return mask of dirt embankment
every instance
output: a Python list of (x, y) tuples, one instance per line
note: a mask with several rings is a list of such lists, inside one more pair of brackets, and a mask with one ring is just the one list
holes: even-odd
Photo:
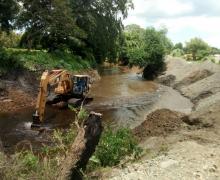
[(184, 96), (190, 99), (194, 104), (194, 110), (189, 117), (189, 122), (192, 124), (195, 120), (195, 124), (202, 124), (208, 127), (214, 126), (220, 126), (220, 120), (216, 117), (220, 117), (220, 66), (209, 61), (201, 62), (188, 62), (182, 59), (176, 58), (167, 58), (167, 69), (166, 74), (158, 78), (158, 82), (168, 85), (176, 89)]
[[(40, 78), (43, 71), (35, 72), (24, 71), (20, 72), (15, 72), (4, 77), (0, 77), (0, 113), (4, 113), (17, 111), (17, 110), (26, 108), (27, 107), (31, 107), (35, 105), (38, 91)], [(91, 76), (92, 82), (96, 81), (100, 79), (100, 77), (97, 71), (95, 70), (87, 70), (82, 72), (74, 73), (75, 74), (87, 74)]]
[(19, 72), (9, 75), (5, 77), (1, 78), (1, 83), (3, 88), (0, 89), (0, 111), (1, 113), (8, 112), (12, 112), (21, 109), (21, 108), (30, 107), (34, 105), (39, 85), (37, 77), (37, 73), (33, 73), (29, 72), (25, 71), (27, 72)]

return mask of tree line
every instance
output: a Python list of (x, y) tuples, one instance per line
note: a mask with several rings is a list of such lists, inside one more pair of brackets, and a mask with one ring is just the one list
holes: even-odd
[(190, 60), (197, 61), (211, 59), (212, 61), (212, 56), (216, 54), (220, 54), (220, 49), (216, 48), (217, 47), (212, 47), (206, 42), (200, 38), (196, 37), (195, 37), (186, 42), (184, 46), (182, 43), (178, 43), (173, 46), (171, 53), (172, 56), (180, 57), (184, 57), (185, 59)]
[(133, 7), (132, 0), (105, 0), (101, 1), (93, 0), (0, 0), (0, 30), (9, 33), (13, 28), (23, 32), (19, 46), (30, 49), (45, 49), (51, 52), (57, 50), (68, 51), (74, 54), (79, 55), (83, 58), (95, 58), (99, 62), (100, 62), (107, 58), (110, 59), (116, 59), (119, 47), (118, 42), (122, 35), (122, 28), (123, 30), (122, 20), (127, 17), (128, 9)]

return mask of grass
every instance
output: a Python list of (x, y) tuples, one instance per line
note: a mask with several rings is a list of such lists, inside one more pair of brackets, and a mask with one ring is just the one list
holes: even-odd
[(0, 175), (1, 179), (6, 180), (11, 179), (9, 180), (26, 179), (50, 180), (55, 179), (56, 175), (57, 176), (58, 163), (57, 159), (51, 159), (45, 156), (42, 160), (40, 157), (35, 155), (32, 151), (25, 151), (23, 152), (19, 152), (14, 154), (9, 157), (2, 153), (0, 153)]
[(76, 135), (75, 127), (72, 125), (70, 129), (66, 132), (59, 130), (55, 130), (52, 136), (51, 146), (47, 146), (43, 147), (41, 151), (36, 154), (31, 150), (27, 150), (21, 151), (9, 156), (7, 156), (3, 153), (0, 152), (0, 175), (1, 179), (6, 180), (10, 179), (11, 180), (23, 179), (50, 180), (54, 180), (59, 175), (60, 169), (60, 164), (64, 158), (74, 139)]
[[(52, 141), (50, 146), (47, 145), (43, 147), (41, 151), (36, 154), (31, 149), (22, 151), (9, 156), (6, 156), (4, 153), (0, 152), (0, 175), (1, 179), (6, 180), (27, 179), (48, 180), (52, 180), (57, 179), (60, 171), (61, 171), (60, 166), (66, 156), (68, 151), (73, 143), (76, 136), (76, 129), (77, 123), (82, 123), (83, 119), (88, 118), (88, 113), (81, 107), (79, 111), (75, 115), (75, 121), (67, 131), (55, 130), (51, 137)], [(109, 166), (109, 167), (114, 166), (118, 164), (124, 159), (129, 156), (129, 158), (133, 160), (140, 156), (142, 152), (132, 134), (131, 130), (125, 128), (121, 128), (114, 132), (108, 128), (102, 135), (99, 143), (94, 154), (91, 158), (86, 172), (90, 172), (99, 168)], [(70, 107), (72, 111), (76, 111), (76, 108)]]
[[(76, 136), (76, 132), (73, 124), (70, 129), (66, 132), (55, 130), (52, 136), (52, 145), (43, 147), (41, 152), (36, 154), (31, 150), (27, 150), (15, 153), (15, 154), (8, 156), (0, 152), (0, 175), (1, 179), (6, 180), (26, 179), (49, 180), (54, 180), (59, 174), (60, 170), (60, 166)], [(130, 130), (122, 128), (115, 132), (113, 132), (110, 130), (106, 130), (100, 140), (100, 142), (96, 149), (96, 151), (90, 160), (86, 173), (96, 170), (103, 167), (111, 167), (117, 165), (122, 160), (129, 156), (129, 159), (133, 160), (137, 158), (141, 154), (142, 150), (138, 147), (136, 142), (132, 135)]]
[(87, 60), (83, 59), (79, 56), (74, 55), (70, 53), (58, 51), (51, 53), (44, 51), (35, 50), (29, 51), (25, 49), (17, 49), (9, 48), (7, 49), (1, 49), (0, 56), (0, 70), (2, 74), (6, 73), (11, 70), (17, 69), (19, 66), (19, 68), (23, 68), (32, 71), (42, 70), (49, 69), (57, 69), (61, 68), (66, 69), (70, 71), (78, 71), (95, 67), (97, 65), (96, 64), (95, 60)]

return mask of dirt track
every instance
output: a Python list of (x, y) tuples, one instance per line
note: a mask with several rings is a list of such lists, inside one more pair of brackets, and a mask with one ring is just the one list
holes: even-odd
[[(100, 179), (112, 179), (119, 180), (123, 179), (127, 180), (136, 179), (201, 179), (220, 179), (220, 133), (220, 66), (207, 61), (202, 63), (192, 62), (188, 62), (178, 58), (174, 59), (169, 57), (166, 62), (167, 64), (167, 71), (163, 76), (159, 77), (157, 81), (168, 86), (172, 87), (180, 92), (185, 97), (191, 100), (194, 104), (193, 111), (186, 116), (178, 116), (178, 112), (173, 112), (172, 106), (167, 110), (158, 110), (148, 115), (145, 121), (140, 126), (136, 127), (134, 131), (141, 141), (141, 146), (147, 151), (142, 159), (135, 163), (128, 163), (123, 165), (124, 168), (117, 167), (112, 170), (106, 170), (100, 175)], [(169, 98), (173, 98), (171, 94)]]

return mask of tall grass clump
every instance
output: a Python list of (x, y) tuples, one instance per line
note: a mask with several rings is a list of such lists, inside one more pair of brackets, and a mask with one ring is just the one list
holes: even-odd
[(1, 179), (6, 180), (28, 179), (49, 180), (54, 180), (57, 175), (58, 162), (55, 158), (53, 159), (46, 157), (46, 156), (41, 159), (40, 157), (36, 155), (31, 151), (25, 151), (21, 152), (18, 152), (14, 154), (9, 157), (2, 153), (0, 153), (0, 175)]

